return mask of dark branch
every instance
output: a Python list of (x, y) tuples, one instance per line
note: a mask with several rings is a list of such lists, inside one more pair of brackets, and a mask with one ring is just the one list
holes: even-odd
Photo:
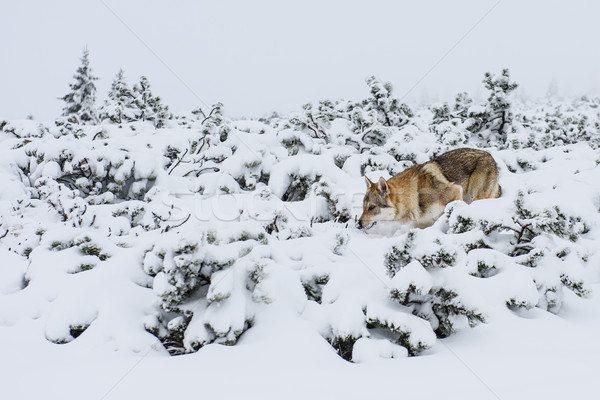
[(170, 229), (179, 227), (186, 223), (190, 218), (191, 216), (191, 214), (188, 214), (186, 218), (179, 224), (165, 227), (163, 231), (164, 232), (168, 232)]
[(171, 169), (168, 173), (168, 175), (170, 175), (176, 167), (180, 164), (187, 153), (188, 151), (188, 149), (186, 149), (184, 153), (179, 158), (177, 162)]

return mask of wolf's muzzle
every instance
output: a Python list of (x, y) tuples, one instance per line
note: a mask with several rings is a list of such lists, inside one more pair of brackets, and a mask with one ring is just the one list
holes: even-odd
[(357, 229), (361, 229), (360, 230), (364, 229), (365, 231), (371, 228), (378, 223), (375, 221), (371, 223), (367, 226), (364, 226), (360, 221), (357, 221), (355, 225)]

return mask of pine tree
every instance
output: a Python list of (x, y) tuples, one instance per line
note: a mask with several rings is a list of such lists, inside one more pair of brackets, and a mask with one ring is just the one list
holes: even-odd
[(134, 102), (138, 112), (136, 120), (153, 122), (156, 128), (162, 128), (165, 124), (165, 122), (168, 118), (168, 107), (162, 105), (160, 97), (153, 95), (150, 89), (150, 84), (148, 80), (145, 76), (142, 76), (139, 83), (134, 85), (133, 90), (135, 98)]
[(462, 124), (468, 117), (470, 105), (471, 107), (473, 101), (466, 92), (460, 92), (455, 97), (455, 101), (453, 105), (447, 103), (435, 104), (429, 107), (430, 111), (433, 113), (432, 125), (438, 125), (444, 122), (453, 120), (454, 119), (459, 119)]
[(94, 106), (96, 98), (96, 87), (94, 83), (98, 78), (92, 75), (89, 63), (89, 51), (85, 47), (81, 59), (81, 64), (74, 76), (75, 82), (69, 84), (71, 91), (60, 99), (66, 103), (62, 115), (66, 117), (75, 117), (78, 122), (84, 124), (94, 124), (98, 122), (98, 118)]
[(366, 81), (372, 97), (366, 100), (365, 109), (378, 111), (378, 119), (379, 123), (385, 126), (390, 126), (401, 127), (407, 124), (413, 115), (412, 111), (405, 103), (400, 103), (399, 99), (393, 97), (393, 88), (390, 82), (383, 83), (374, 76), (370, 76)]
[(511, 103), (507, 97), (518, 87), (518, 84), (510, 81), (509, 69), (504, 68), (500, 75), (495, 75), (488, 72), (485, 73), (483, 82), (486, 88), (490, 93), (487, 102), (488, 123), (486, 127), (498, 134), (501, 143), (505, 143), (507, 134), (506, 127), (512, 122), (513, 116), (511, 109)]
[(99, 117), (101, 121), (109, 120), (113, 123), (120, 123), (135, 120), (134, 101), (134, 96), (132, 91), (126, 83), (123, 69), (120, 69), (114, 79), (111, 85), (111, 88), (108, 94), (108, 98), (100, 111)]

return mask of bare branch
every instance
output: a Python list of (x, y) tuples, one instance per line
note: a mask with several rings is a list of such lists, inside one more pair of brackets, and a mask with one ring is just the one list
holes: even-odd
[[(213, 114), (216, 110), (218, 108), (214, 107), (216, 108), (213, 108), (209, 114), (201, 123), (203, 125), (207, 120), (211, 118)], [(204, 116), (204, 113), (203, 114)]]
[(171, 169), (168, 173), (169, 176), (177, 166), (181, 163), (183, 159), (186, 155), (188, 153), (188, 149), (186, 149), (184, 153), (181, 156), (176, 163)]
[(179, 224), (165, 227), (162, 232), (168, 232), (170, 229), (179, 227), (186, 223), (190, 218), (191, 216), (191, 214), (188, 214), (186, 218)]

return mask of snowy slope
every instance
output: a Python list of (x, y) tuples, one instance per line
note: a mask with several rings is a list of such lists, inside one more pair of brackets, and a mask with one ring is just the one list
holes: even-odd
[[(327, 103), (288, 117), (257, 121), (197, 120), (190, 116), (170, 121), (164, 130), (142, 122), (119, 125), (81, 126), (64, 121), (48, 124), (25, 121), (1, 122), (0, 267), (0, 393), (7, 398), (116, 398), (206, 395), (227, 398), (363, 398), (374, 395), (415, 398), (560, 398), (567, 395), (588, 395), (594, 390), (593, 363), (598, 361), (600, 266), (599, 242), (600, 166), (598, 100), (579, 100), (557, 104), (515, 104), (512, 130), (502, 143), (493, 141), (493, 126), (481, 128), (479, 136), (468, 134), (481, 110), (472, 110), (469, 118), (422, 110), (388, 109), (396, 118), (389, 126), (379, 122), (378, 109)], [(398, 173), (406, 167), (461, 145), (489, 149), (500, 167), (503, 197), (467, 204), (454, 202), (431, 228), (413, 230), (393, 224), (368, 234), (354, 228), (354, 216), (360, 213), (365, 173), (373, 179)]]

